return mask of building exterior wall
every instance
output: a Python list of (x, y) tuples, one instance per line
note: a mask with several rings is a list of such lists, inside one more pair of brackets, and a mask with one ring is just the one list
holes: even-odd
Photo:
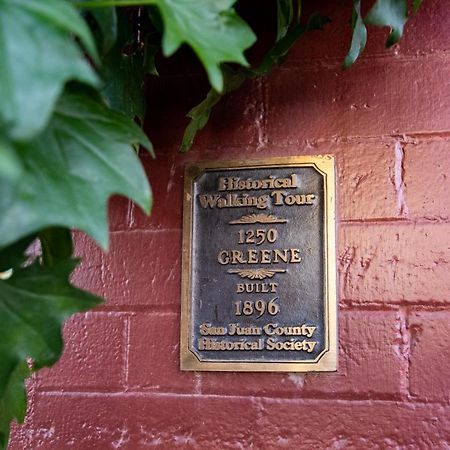
[[(186, 121), (183, 114), (199, 100), (205, 88), (202, 76), (193, 70), (187, 81), (169, 72), (153, 84), (148, 98), (151, 109), (146, 126), (156, 148), (157, 160), (142, 155), (154, 192), (154, 211), (149, 219), (124, 199), (115, 198), (110, 203), (111, 251), (105, 255), (83, 235), (76, 235), (78, 253), (87, 257), (75, 275), (76, 284), (106, 297), (106, 304), (91, 313), (76, 315), (65, 327), (66, 351), (56, 367), (44, 370), (29, 383), (30, 406), (25, 425), (14, 429), (11, 449), (111, 449), (178, 448), (239, 449), (392, 448), (429, 449), (450, 447), (450, 49), (450, 19), (447, 1), (427, 0), (417, 16), (411, 20), (401, 43), (388, 51), (383, 46), (386, 33), (370, 28), (367, 52), (348, 72), (340, 69), (350, 35), (341, 30), (348, 25), (337, 0), (326, 5), (335, 20), (325, 32), (314, 32), (299, 42), (286, 62), (269, 76), (248, 83), (240, 90), (224, 99), (188, 155), (176, 153)], [(186, 373), (179, 372), (179, 347), (182, 186), (184, 164), (191, 161), (278, 156), (333, 154), (336, 158), (338, 185), (339, 372), (328, 374)]]

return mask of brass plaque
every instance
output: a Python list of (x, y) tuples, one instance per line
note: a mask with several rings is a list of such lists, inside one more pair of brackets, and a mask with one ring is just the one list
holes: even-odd
[(337, 370), (337, 339), (335, 239), (335, 181), (333, 156), (275, 158), (252, 161), (235, 161), (189, 165), (185, 169), (183, 240), (182, 310), (181, 325), (181, 369), (207, 371), (284, 371), (288, 372), (333, 371)]

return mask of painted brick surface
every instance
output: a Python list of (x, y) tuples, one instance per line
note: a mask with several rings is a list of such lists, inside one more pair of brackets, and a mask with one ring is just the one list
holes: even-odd
[[(387, 50), (384, 45), (389, 33), (387, 28), (383, 29), (368, 25), (368, 41), (361, 59), (384, 58), (388, 57), (395, 58), (420, 56), (426, 54), (438, 54), (442, 52), (447, 52), (450, 47), (450, 37), (448, 31), (448, 13), (445, 2), (441, 0), (430, 0), (423, 3), (418, 13), (409, 20), (405, 33), (401, 41)], [(351, 35), (348, 25), (348, 18), (351, 14), (352, 3), (344, 3), (340, 0), (329, 0), (321, 2), (321, 11), (333, 20), (324, 26), (324, 30), (320, 30), (304, 35), (285, 61), (287, 66), (302, 66), (306, 60), (313, 60), (317, 59), (326, 60), (328, 64), (335, 64), (337, 69), (347, 53), (351, 39)], [(317, 11), (317, 4), (304, 3), (304, 15)], [(362, 12), (366, 11), (372, 3), (362, 3)], [(330, 35), (339, 36), (339, 39), (330, 39)]]
[(116, 305), (141, 306), (178, 304), (180, 290), (181, 232), (177, 230), (156, 231), (152, 230), (140, 230), (131, 232), (118, 232), (111, 235), (111, 247), (109, 252), (103, 256), (102, 271), (104, 295), (109, 306)]
[(397, 164), (393, 150), (395, 143), (363, 143), (353, 144), (344, 142), (338, 145), (328, 145), (328, 152), (331, 151), (336, 157), (338, 161), (338, 213), (341, 220), (364, 220), (395, 217), (399, 216), (398, 201), (398, 196), (396, 191), (394, 178)]
[[(352, 3), (344, 3), (339, 0), (327, 0), (321, 2), (321, 12), (332, 20), (328, 23), (326, 23), (322, 30), (315, 30), (302, 36), (298, 43), (288, 56), (286, 63), (287, 66), (294, 66), (303, 65), (305, 61), (320, 59), (334, 65), (338, 69), (346, 55), (351, 41), (351, 31), (348, 26), (348, 19), (352, 13)], [(384, 45), (387, 35), (387, 30), (374, 27), (370, 27), (370, 38), (367, 43), (363, 57), (381, 55), (386, 56), (386, 50)], [(309, 3), (303, 4), (303, 12), (304, 16), (309, 16), (317, 11), (317, 4)], [(394, 55), (397, 49), (389, 49), (387, 54)], [(330, 39), (330, 35), (339, 36), (339, 39)], [(362, 4), (363, 12), (366, 5)]]
[(288, 449), (298, 448), (303, 449), (319, 448), (328, 449), (360, 449), (364, 448), (377, 449), (443, 449), (447, 447), (450, 437), (450, 418), (448, 406), (402, 404), (391, 402), (377, 402), (365, 401), (361, 402), (333, 401), (314, 402), (277, 400), (262, 400), (261, 405), (261, 418), (258, 424), (260, 433), (259, 441), (261, 449), (283, 448)]
[[(339, 69), (350, 39), (346, 18), (352, 7), (338, 0), (325, 0), (324, 9), (335, 21), (299, 41), (282, 67), (263, 79), (254, 80), (223, 100), (187, 155), (176, 153), (189, 111), (208, 90), (203, 73), (186, 52), (161, 65), (161, 77), (148, 88), (149, 112), (145, 126), (155, 146), (157, 159), (142, 151), (141, 158), (152, 185), (154, 200), (152, 217), (145, 217), (136, 206), (119, 196), (110, 200), (110, 249), (107, 255), (82, 234), (75, 233), (77, 255), (85, 257), (72, 279), (79, 286), (106, 297), (106, 303), (93, 312), (73, 318), (65, 327), (66, 351), (61, 361), (29, 382), (30, 407), (24, 427), (14, 426), (10, 450), (115, 449), (137, 450), (149, 448), (268, 449), (450, 449), (450, 354), (448, 343), (450, 332), (450, 182), (450, 96), (449, 81), (450, 51), (450, 15), (445, 1), (428, 0), (406, 28), (403, 41), (386, 51), (383, 46), (389, 30), (370, 27), (367, 51), (354, 67), (344, 72)], [(335, 155), (338, 189), (339, 344), (339, 371), (326, 374), (185, 373), (179, 371), (179, 341), (183, 168), (190, 161), (326, 154)], [(189, 73), (188, 85), (179, 75), (182, 67)]]
[(387, 224), (359, 225), (342, 226), (339, 238), (339, 258), (341, 298), (365, 303), (376, 302), (382, 303), (391, 302), (422, 302), (426, 304), (432, 302), (448, 303), (450, 299), (449, 271), (450, 265), (450, 224), (445, 223), (411, 224), (395, 222)]
[(416, 449), (445, 448), (450, 436), (449, 406), (409, 405), (387, 402), (372, 402), (281, 400), (266, 400), (258, 401), (247, 398), (221, 398), (204, 396), (138, 395), (101, 396), (97, 395), (60, 395), (40, 395), (37, 399), (37, 407), (34, 412), (33, 429), (29, 439), (31, 449), (59, 450), (65, 448), (96, 449), (118, 448), (141, 449), (156, 447), (164, 449), (183, 448), (218, 448), (222, 449), (247, 448), (269, 449), (278, 448), (292, 449), (331, 448), (365, 448), (384, 449), (407, 448)]
[(448, 53), (450, 46), (450, 36), (448, 32), (448, 13), (445, 2), (438, 0), (431, 0), (426, 2), (415, 17), (413, 17), (408, 25), (408, 32), (405, 36), (405, 41), (402, 47), (405, 47), (409, 53), (419, 55), (427, 53)]
[(341, 71), (339, 66), (331, 68), (292, 69), (280, 68), (273, 73), (269, 84), (267, 122), (268, 142), (272, 145), (282, 142), (295, 144), (312, 138), (332, 138), (338, 136), (366, 136), (429, 132), (444, 132), (450, 128), (450, 117), (448, 113), (450, 95), (447, 59), (430, 56), (425, 56), (420, 64), (415, 60), (402, 60), (395, 62), (372, 60), (363, 62), (347, 71)]
[(202, 376), (193, 372), (180, 372), (179, 367), (179, 354), (180, 326), (179, 315), (174, 313), (155, 313), (151, 314), (136, 314), (130, 318), (130, 334), (128, 368), (128, 385), (130, 390), (140, 390), (160, 392), (170, 392), (197, 393)]
[[(175, 77), (161, 78), (151, 85), (147, 101), (154, 107), (149, 108), (149, 113), (146, 118), (146, 127), (156, 148), (176, 150), (179, 146), (187, 122), (186, 113), (204, 99), (209, 88), (202, 78), (193, 76), (186, 79), (186, 83), (180, 83), (180, 79)], [(214, 115), (211, 122), (199, 138), (196, 145), (207, 146), (214, 146), (226, 144), (240, 146), (244, 144), (254, 144), (257, 139), (257, 125), (256, 119), (259, 102), (258, 81), (247, 83), (245, 92), (233, 93), (226, 98)]]
[(96, 295), (102, 296), (102, 252), (98, 245), (93, 240), (83, 233), (75, 232), (77, 233), (73, 233), (75, 256), (81, 259), (81, 261), (72, 274), (71, 280), (75, 285), (91, 292)]
[(448, 221), (450, 218), (450, 197), (449, 193), (450, 185), (450, 139), (443, 139), (441, 140), (422, 141), (405, 146), (405, 159), (404, 163), (406, 202), (408, 208), (408, 212), (411, 217), (439, 221)]
[(324, 376), (320, 374), (308, 374), (305, 378), (304, 392), (309, 397), (317, 395), (328, 397), (334, 394), (346, 397), (375, 398), (400, 398), (404, 392), (407, 367), (407, 339), (405, 335), (405, 328), (404, 319), (398, 311), (384, 311), (374, 310), (357, 311), (345, 310), (339, 316), (340, 335), (340, 367), (338, 372)]
[(218, 398), (191, 396), (138, 394), (108, 395), (63, 395), (59, 394), (49, 395), (43, 394), (36, 399), (36, 408), (33, 412), (33, 430), (30, 434), (30, 449), (59, 450), (72, 448), (101, 450), (119, 448), (134, 449), (159, 448), (165, 449), (182, 448), (203, 448), (214, 449), (251, 448), (255, 437), (254, 428), (257, 418), (257, 407), (252, 399), (239, 398), (229, 399), (225, 402)]
[(397, 311), (346, 311), (340, 313), (339, 340), (340, 344), (339, 369), (337, 373), (319, 374), (250, 374), (243, 373), (237, 374), (206, 373), (202, 375), (201, 389), (203, 393), (219, 395), (240, 395), (305, 398), (341, 395), (345, 398), (352, 396), (356, 398), (400, 398), (403, 392), (407, 366), (402, 320)]
[(157, 159), (153, 160), (147, 156), (143, 161), (148, 176), (151, 181), (154, 203), (151, 216), (147, 216), (136, 207), (132, 206), (131, 213), (130, 227), (138, 229), (181, 229), (182, 219), (182, 205), (183, 173), (182, 166), (188, 158), (178, 156), (176, 152), (172, 150), (169, 155), (165, 152), (156, 152)]
[(409, 374), (411, 395), (424, 401), (438, 401), (450, 402), (450, 360), (448, 357), (448, 343), (450, 336), (450, 311), (444, 311), (430, 312), (422, 311), (411, 313), (409, 320), (409, 330), (411, 334), (411, 365)]
[(116, 315), (109, 313), (91, 313), (77, 314), (65, 324), (64, 331), (65, 347), (63, 355), (59, 362), (50, 369), (42, 369), (37, 376), (37, 383), (40, 389), (64, 389), (114, 390), (124, 389), (125, 383), (126, 327), (126, 319), (121, 315)]

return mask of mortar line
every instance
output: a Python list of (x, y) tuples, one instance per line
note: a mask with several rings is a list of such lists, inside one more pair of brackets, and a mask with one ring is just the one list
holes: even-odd
[(257, 133), (257, 139), (256, 150), (263, 148), (267, 145), (266, 132), (266, 85), (264, 77), (260, 77), (256, 80), (257, 86), (258, 96), (256, 112), (255, 122)]
[(398, 310), (399, 332), (399, 355), (402, 360), (402, 367), (400, 373), (400, 384), (401, 394), (404, 401), (408, 401), (410, 397), (409, 392), (409, 361), (410, 343), (410, 339), (409, 332), (407, 328), (407, 312), (406, 307), (400, 306)]
[(257, 403), (262, 401), (277, 402), (281, 400), (287, 402), (324, 403), (328, 402), (335, 404), (351, 403), (373, 405), (374, 403), (383, 404), (401, 404), (406, 406), (419, 405), (423, 406), (436, 405), (450, 407), (450, 402), (446, 401), (423, 400), (412, 398), (404, 399), (400, 399), (398, 395), (387, 395), (392, 398), (376, 398), (376, 396), (361, 395), (357, 396), (350, 394), (349, 396), (341, 395), (341, 397), (331, 396), (325, 396), (321, 393), (317, 392), (311, 392), (310, 396), (298, 397), (292, 398), (292, 393), (286, 393), (286, 396), (275, 395), (271, 396), (240, 395), (206, 394), (172, 392), (136, 391), (72, 391), (59, 389), (57, 390), (41, 390), (37, 393), (51, 397), (55, 396), (80, 397), (89, 397), (93, 398), (97, 397), (124, 398), (142, 397), (177, 398), (215, 399), (244, 400)]
[(125, 346), (124, 377), (124, 388), (127, 392), (129, 388), (129, 368), (130, 346), (130, 336), (131, 318), (129, 314), (125, 318)]
[(410, 400), (412, 399), (411, 390), (410, 371), (411, 373), (411, 359), (412, 341), (412, 337), (411, 332), (409, 326), (409, 317), (410, 311), (408, 307), (404, 307), (403, 310), (404, 314), (405, 326), (405, 332), (408, 340), (407, 349), (408, 351), (406, 364), (406, 383), (407, 399)]
[(397, 201), (397, 212), (398, 216), (403, 217), (408, 216), (408, 210), (406, 202), (405, 193), (405, 183), (404, 178), (405, 172), (404, 165), (405, 153), (400, 140), (397, 140), (394, 147), (394, 173), (393, 182), (395, 190)]

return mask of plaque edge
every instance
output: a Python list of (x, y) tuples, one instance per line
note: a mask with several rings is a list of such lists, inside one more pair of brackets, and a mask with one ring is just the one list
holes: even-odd
[[(187, 163), (184, 170), (183, 210), (182, 249), (181, 306), (180, 335), (180, 371), (255, 372), (283, 372), (287, 373), (334, 372), (338, 371), (338, 341), (337, 337), (338, 327), (337, 309), (338, 305), (337, 292), (336, 261), (336, 234), (337, 230), (335, 158), (332, 154), (277, 157), (271, 157), (259, 159), (241, 159)], [(200, 361), (195, 354), (189, 347), (189, 342), (191, 291), (192, 231), (193, 183), (196, 178), (208, 170), (258, 168), (295, 166), (300, 164), (310, 164), (315, 166), (326, 174), (325, 181), (325, 188), (331, 194), (326, 196), (326, 210), (324, 227), (327, 233), (325, 247), (327, 280), (326, 281), (326, 304), (328, 312), (328, 319), (327, 323), (329, 346), (317, 362), (225, 362)]]

